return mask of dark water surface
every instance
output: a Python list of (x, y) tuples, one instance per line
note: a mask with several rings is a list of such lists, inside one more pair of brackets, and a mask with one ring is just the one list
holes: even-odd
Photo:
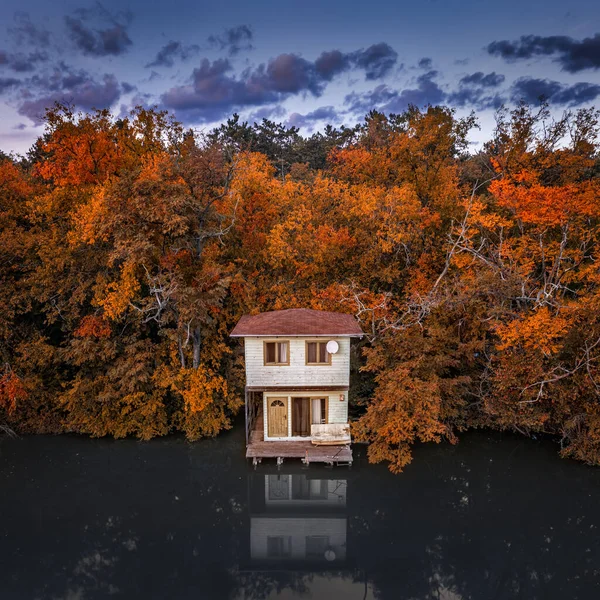
[(417, 448), (414, 461), (400, 477), (389, 474), (385, 467), (366, 464), (364, 448), (356, 447), (353, 468), (301, 467), (299, 463), (284, 463), (281, 469), (263, 464), (256, 471), (243, 459), (243, 427), (213, 440), (190, 444), (177, 437), (147, 443), (46, 436), (0, 440), (0, 599), (41, 598), (79, 600), (102, 598), (228, 599), (274, 598), (497, 599), (600, 598), (600, 470), (557, 458), (555, 444), (481, 432), (464, 435), (459, 446), (429, 445)]

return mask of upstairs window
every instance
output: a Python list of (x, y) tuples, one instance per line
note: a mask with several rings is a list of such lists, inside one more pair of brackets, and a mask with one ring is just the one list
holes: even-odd
[(331, 355), (327, 350), (327, 341), (322, 342), (306, 342), (306, 365), (331, 365)]
[(289, 365), (289, 342), (285, 341), (281, 342), (264, 342), (264, 365)]

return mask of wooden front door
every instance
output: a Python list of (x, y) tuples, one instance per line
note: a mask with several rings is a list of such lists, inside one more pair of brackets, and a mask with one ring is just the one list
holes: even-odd
[(271, 397), (267, 399), (268, 411), (268, 433), (269, 437), (288, 437), (287, 414), (287, 398), (283, 397), (275, 398)]

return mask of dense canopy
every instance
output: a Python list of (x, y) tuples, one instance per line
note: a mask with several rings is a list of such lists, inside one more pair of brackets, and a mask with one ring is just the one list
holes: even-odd
[(476, 119), (457, 119), (451, 110), (439, 106), (387, 116), (373, 112), (356, 128), (331, 129), (303, 139), (297, 130), (266, 121), (253, 127), (235, 118), (203, 138), (185, 130), (165, 113), (139, 108), (126, 118), (116, 118), (105, 110), (81, 115), (60, 104), (46, 114), (46, 132), (23, 161), (4, 157), (0, 162), (0, 305), (0, 424), (22, 432), (75, 432), (98, 436), (136, 436), (142, 439), (181, 430), (191, 440), (214, 435), (230, 425), (243, 400), (243, 364), (239, 343), (227, 335), (243, 314), (302, 307), (356, 315), (366, 336), (355, 347), (351, 394), (355, 438), (368, 442), (371, 461), (387, 461), (398, 472), (410, 461), (414, 441), (457, 441), (459, 432), (471, 427), (488, 427), (555, 436), (564, 455), (600, 464), (600, 169), (597, 112), (585, 109), (552, 121), (545, 106), (498, 112), (496, 133), (480, 152), (469, 153), (467, 137)]

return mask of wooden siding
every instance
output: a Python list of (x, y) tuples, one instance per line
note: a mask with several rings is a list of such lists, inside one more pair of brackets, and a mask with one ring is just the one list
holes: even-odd
[[(332, 337), (339, 345), (338, 353), (331, 355), (331, 365), (306, 365), (306, 342), (313, 338), (302, 337), (298, 338), (289, 338), (289, 365), (277, 366), (265, 365), (263, 345), (265, 338), (248, 337), (244, 339), (245, 349), (246, 384), (249, 388), (258, 387), (297, 386), (349, 386), (350, 348), (350, 337)], [(285, 338), (274, 338), (269, 341), (285, 341)]]

